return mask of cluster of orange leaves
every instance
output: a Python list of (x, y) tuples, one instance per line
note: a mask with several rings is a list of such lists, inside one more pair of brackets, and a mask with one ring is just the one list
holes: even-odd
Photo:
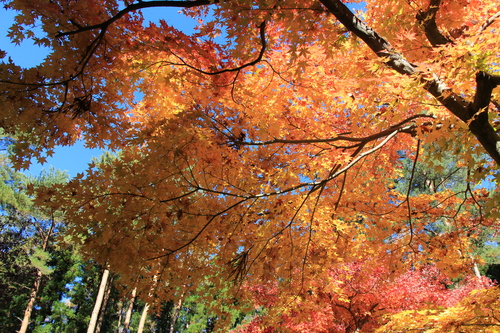
[[(87, 172), (39, 197), (40, 204), (64, 210), (71, 234), (87, 253), (135, 283), (145, 299), (159, 300), (174, 297), (183, 289), (194, 292), (203, 284), (240, 295), (242, 284), (263, 285), (280, 281), (277, 303), (286, 304), (290, 298), (331, 278), (331, 271), (369, 257), (387, 272), (401, 273), (431, 263), (447, 276), (460, 276), (472, 271), (470, 229), (479, 226), (495, 227), (495, 218), (475, 215), (478, 205), (472, 190), (459, 196), (449, 190), (415, 197), (395, 191), (394, 181), (404, 176), (403, 155), (415, 160), (425, 143), (454, 151), (463, 166), (472, 170), (479, 165), (490, 170), (490, 164), (480, 159), (475, 141), (468, 135), (466, 127), (422, 89), (422, 82), (392, 71), (316, 1), (228, 1), (203, 4), (183, 11), (188, 16), (199, 19), (200, 27), (190, 36), (164, 21), (147, 24), (139, 11), (127, 13), (108, 25), (85, 29), (108, 21), (127, 5), (110, 0), (68, 1), (13, 1), (4, 1), (9, 8), (23, 11), (9, 35), (16, 43), (31, 35), (18, 27), (41, 23), (46, 36), (36, 42), (54, 50), (40, 66), (26, 70), (6, 61), (0, 65), (2, 127), (17, 138), (15, 159), (18, 166), (26, 166), (31, 156), (43, 161), (44, 151), (82, 139), (90, 146), (120, 150), (118, 157), (108, 157), (90, 165)], [(368, 1), (359, 16), (416, 66), (430, 70), (467, 98), (472, 98), (477, 70), (498, 70), (496, 50), (500, 41), (496, 23), (481, 31), (482, 24), (500, 9), (494, 1), (442, 1), (436, 21), (443, 33), (452, 36), (454, 44), (431, 48), (415, 15), (428, 7), (428, 1)], [(438, 222), (448, 226), (448, 231), (432, 234), (427, 228)], [(365, 270), (379, 269), (373, 262)], [(331, 291), (344, 296), (346, 289)]]

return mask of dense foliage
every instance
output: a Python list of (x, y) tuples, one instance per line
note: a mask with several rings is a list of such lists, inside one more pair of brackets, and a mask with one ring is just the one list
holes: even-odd
[[(89, 146), (107, 147), (120, 153), (97, 162), (69, 182), (36, 189), (38, 207), (51, 211), (64, 211), (71, 242), (90, 257), (120, 276), (120, 281), (149, 305), (192, 296), (211, 320), (206, 325), (229, 328), (242, 320), (251, 326), (244, 314), (256, 313), (259, 329), (297, 329), (315, 313), (328, 319), (315, 321), (318, 333), (334, 327), (344, 331), (372, 330), (381, 325), (399, 331), (416, 310), (411, 329), (433, 331), (497, 329), (500, 324), (494, 311), (500, 289), (480, 279), (481, 253), (491, 253), (489, 264), (495, 264), (499, 212), (497, 207), (500, 154), (498, 86), (499, 3), (485, 0), (367, 0), (356, 14), (348, 8), (360, 1), (323, 0), (143, 1), (2, 0), (8, 9), (21, 11), (8, 35), (15, 44), (29, 37), (52, 51), (41, 65), (23, 69), (7, 59), (0, 66), (0, 100), (4, 111), (0, 125), (14, 141), (12, 157), (17, 167), (26, 167), (33, 156), (42, 162), (56, 145), (70, 145), (80, 138)], [(429, 299), (406, 306), (395, 299), (381, 298), (406, 289), (390, 287), (411, 280), (416, 272), (435, 272), (438, 281), (469, 281), (474, 272), (476, 293), (447, 302), (439, 299), (457, 294), (436, 286), (424, 279)], [(162, 7), (175, 7), (200, 23), (191, 36), (164, 20), (146, 24), (142, 13)], [(370, 300), (361, 301), (368, 309), (358, 308), (356, 286), (374, 289)], [(256, 301), (255, 289), (272, 288)], [(35, 35), (31, 28), (40, 24), (44, 36)], [(329, 310), (316, 310), (329, 303)], [(284, 323), (293, 316), (294, 325)]]

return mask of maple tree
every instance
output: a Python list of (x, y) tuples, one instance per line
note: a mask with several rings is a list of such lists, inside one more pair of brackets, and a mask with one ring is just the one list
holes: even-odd
[[(374, 266), (369, 260), (365, 259), (342, 265), (337, 265), (310, 289), (300, 295), (289, 295), (291, 305), (283, 307), (277, 301), (280, 297), (275, 282), (267, 285), (249, 286), (247, 291), (252, 295), (256, 309), (266, 309), (264, 315), (257, 315), (249, 322), (233, 331), (242, 333), (273, 332), (285, 329), (291, 332), (374, 332), (377, 328), (382, 332), (395, 331), (399, 332), (410, 328), (409, 322), (414, 322), (413, 329), (422, 329), (419, 325), (426, 320), (407, 320), (418, 310), (420, 314), (444, 312), (454, 307), (473, 291), (481, 290), (493, 284), (488, 278), (467, 277), (452, 288), (452, 282), (434, 266), (430, 265), (404, 272), (396, 277), (382, 265)], [(265, 315), (278, 317), (279, 328), (266, 325)], [(448, 321), (457, 320), (457, 317), (449, 316)], [(466, 322), (465, 318), (458, 316), (459, 321)]]
[[(5, 131), (16, 138), (13, 157), (18, 167), (26, 167), (33, 156), (42, 162), (56, 145), (69, 145), (82, 138), (88, 145), (120, 150), (118, 157), (91, 166), (67, 185), (55, 186), (39, 194), (39, 205), (63, 207), (75, 238), (89, 254), (119, 273), (149, 302), (195, 292), (200, 285), (228, 292), (211, 298), (227, 305), (245, 282), (257, 285), (276, 282), (285, 295), (300, 294), (328, 275), (333, 266), (360, 258), (376, 258), (391, 272), (401, 272), (432, 263), (444, 274), (455, 276), (470, 271), (475, 263), (473, 241), (479, 229), (496, 230), (498, 190), (476, 187), (483, 178), (497, 180), (500, 161), (498, 98), (498, 20), (500, 7), (496, 2), (476, 0), (366, 1), (356, 16), (342, 0), (302, 1), (103, 1), (2, 1), (7, 8), (21, 11), (9, 34), (15, 44), (28, 37), (53, 51), (39, 67), (24, 69), (7, 60), (0, 65), (0, 84), (4, 118), (0, 122)], [(467, 187), (457, 193), (451, 189), (412, 196), (412, 175), (405, 189), (396, 188), (395, 181), (404, 173), (403, 157), (412, 159), (410, 175), (422, 160), (421, 151), (432, 143), (432, 158), (425, 159), (430, 167), (443, 168), (436, 163), (445, 151), (452, 151), (461, 167), (467, 169)], [(182, 8), (185, 15), (199, 20), (196, 32), (189, 36), (165, 21), (145, 24), (141, 12), (158, 7)], [(35, 36), (30, 27), (40, 23), (46, 36)], [(230, 317), (220, 309), (219, 324)], [(435, 224), (448, 227), (435, 232)]]
[(422, 332), (477, 332), (479, 327), (483, 327), (482, 332), (494, 332), (498, 331), (498, 320), (496, 317), (496, 307), (498, 307), (498, 298), (496, 290), (484, 290), (481, 292), (476, 292), (454, 307), (447, 309), (439, 308), (423, 311), (406, 311), (398, 314), (393, 317), (393, 322), (380, 327), (376, 332), (399, 331), (417, 329)]

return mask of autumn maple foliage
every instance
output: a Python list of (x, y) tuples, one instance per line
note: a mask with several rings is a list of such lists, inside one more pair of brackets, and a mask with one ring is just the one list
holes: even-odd
[[(464, 278), (481, 261), (474, 255), (482, 231), (492, 234), (498, 226), (498, 191), (495, 184), (500, 158), (498, 86), (499, 3), (485, 0), (343, 1), (234, 0), (224, 1), (2, 0), (7, 8), (21, 11), (9, 33), (14, 44), (28, 37), (52, 51), (39, 67), (24, 69), (6, 59), (0, 66), (1, 127), (16, 139), (13, 157), (18, 167), (27, 167), (30, 157), (42, 161), (56, 145), (71, 145), (81, 138), (89, 147), (105, 147), (120, 153), (97, 161), (67, 185), (56, 186), (39, 195), (39, 204), (63, 208), (74, 240), (82, 243), (84, 251), (117, 272), (149, 302), (172, 298), (186, 292), (198, 292), (203, 285), (226, 295), (207, 296), (205, 300), (240, 306), (251, 299), (241, 286), (277, 286), (274, 304), (293, 304), (288, 301), (312, 289), (312, 297), (349, 297), (345, 280), (330, 292), (324, 291), (332, 273), (362, 260), (362, 270), (374, 275), (381, 268), (388, 277), (376, 282), (379, 286), (413, 270), (420, 271), (431, 265), (447, 278)], [(445, 154), (453, 155), (453, 166), (464, 171), (463, 187), (457, 190), (445, 175), (426, 192), (414, 192), (415, 171), (421, 166), (441, 172)], [(168, 14), (161, 22), (147, 23), (141, 15), (160, 7), (174, 7), (200, 23), (191, 36), (169, 24)], [(471, 320), (456, 325), (498, 327), (498, 317), (474, 315), (474, 308), (465, 305)], [(269, 310), (265, 323), (279, 327), (280, 316)], [(439, 319), (422, 318), (420, 328), (432, 329)], [(495, 287), (478, 294), (485, 300), (499, 295)], [(41, 25), (44, 35), (33, 35), (31, 27)], [(220, 311), (218, 325), (229, 317)], [(486, 178), (489, 186), (477, 186)]]
[[(373, 332), (378, 328), (382, 332), (399, 325), (400, 331), (409, 328), (409, 317), (415, 319), (416, 310), (427, 309), (449, 309), (454, 307), (472, 291), (492, 286), (492, 282), (487, 278), (468, 277), (451, 289), (452, 282), (434, 266), (430, 265), (407, 271), (396, 277), (382, 265), (376, 266), (367, 261), (358, 260), (344, 265), (337, 265), (307, 291), (289, 298), (288, 304), (284, 305), (279, 304), (279, 293), (276, 282), (245, 288), (250, 295), (257, 310), (266, 309), (261, 315), (257, 315), (249, 322), (237, 328), (233, 333), (255, 333), (279, 331), (284, 329), (291, 332)], [(271, 314), (280, 319), (266, 326), (265, 317)], [(396, 314), (396, 319), (387, 320)], [(273, 326), (279, 323), (279, 329)], [(420, 327), (415, 325), (416, 330)]]

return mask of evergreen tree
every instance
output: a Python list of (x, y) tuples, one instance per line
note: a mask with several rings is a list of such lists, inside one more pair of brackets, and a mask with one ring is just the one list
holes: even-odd
[[(28, 188), (35, 188), (67, 181), (67, 174), (54, 170), (42, 173), (39, 177), (27, 177), (21, 173), (14, 171), (10, 166), (6, 156), (2, 155), (0, 159), (0, 249), (1, 262), (0, 271), (0, 288), (4, 291), (0, 297), (0, 314), (4, 319), (2, 325), (2, 331), (9, 332), (17, 332), (21, 326), (20, 332), (34, 329), (36, 321), (32, 315), (32, 311), (48, 311), (46, 307), (35, 307), (40, 292), (49, 281), (48, 276), (54, 272), (58, 254), (52, 258), (52, 254), (58, 252), (57, 244), (53, 243), (54, 236), (62, 226), (62, 217), (60, 213), (43, 211), (35, 206), (28, 192)], [(61, 295), (62, 291), (54, 292), (55, 285), (61, 291), (64, 287), (64, 279), (56, 274), (52, 281), (52, 298)], [(59, 271), (64, 275), (64, 268)], [(51, 299), (45, 301), (51, 303)]]

